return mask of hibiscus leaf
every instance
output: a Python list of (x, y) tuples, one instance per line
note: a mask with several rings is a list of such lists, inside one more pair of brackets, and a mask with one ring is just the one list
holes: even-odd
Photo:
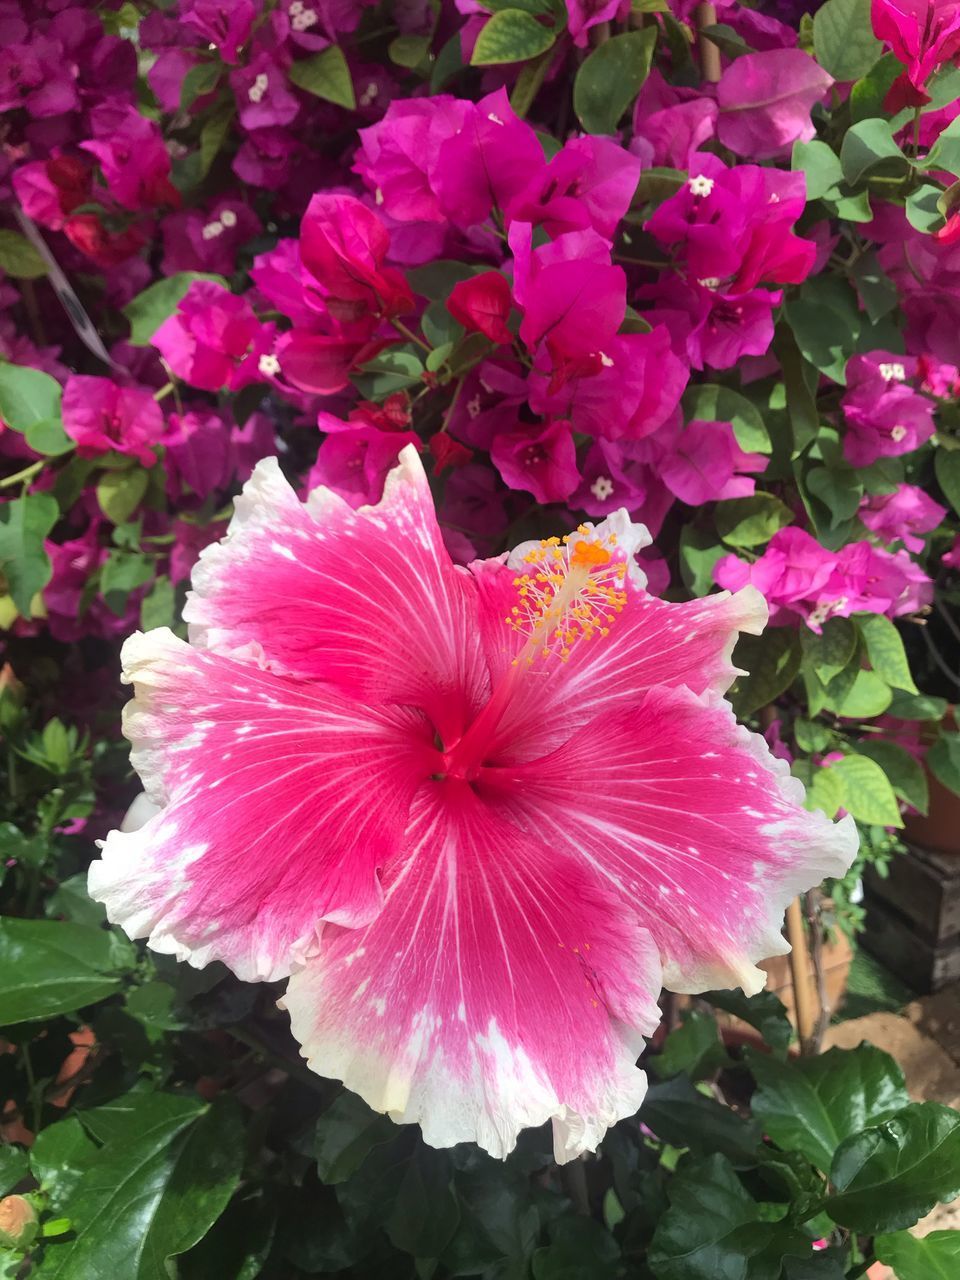
[(292, 63), (288, 73), (291, 82), (308, 93), (349, 110), (356, 109), (356, 97), (349, 67), (343, 52), (338, 45), (331, 45), (312, 57)]
[(894, 1270), (898, 1280), (955, 1280), (960, 1273), (960, 1232), (954, 1229), (931, 1232), (923, 1237), (916, 1237), (906, 1230), (891, 1234), (880, 1235), (874, 1241), (874, 1251), (878, 1260)]
[(782, 1149), (801, 1153), (823, 1172), (828, 1172), (839, 1144), (868, 1125), (877, 1124), (900, 1111), (909, 1101), (902, 1072), (890, 1055), (866, 1043), (853, 1050), (831, 1048), (820, 1056), (779, 1061), (767, 1055), (747, 1050), (748, 1062), (758, 1086), (751, 1100), (751, 1109), (771, 1139)]
[(20, 614), (25, 618), (31, 617), (31, 608), (35, 595), (51, 580), (52, 568), (44, 543), (60, 515), (56, 500), (47, 493), (30, 493), (0, 506), (0, 568), (6, 580), (8, 590)]
[(687, 1010), (682, 1016), (682, 1024), (669, 1033), (660, 1052), (650, 1059), (650, 1069), (659, 1079), (666, 1079), (683, 1073), (694, 1081), (708, 1077), (731, 1062), (721, 1042), (716, 1020), (710, 1015), (694, 1010)]
[(390, 1140), (397, 1132), (386, 1118), (374, 1112), (355, 1094), (344, 1090), (318, 1118), (313, 1145), (313, 1151), (319, 1177), (325, 1184), (338, 1184), (350, 1178), (360, 1167), (373, 1147)]
[(866, 74), (881, 55), (884, 47), (872, 32), (870, 0), (827, 0), (813, 18), (814, 52), (819, 63), (838, 81), (854, 80)]
[(889, 686), (915, 694), (919, 692), (911, 674), (902, 639), (894, 623), (883, 614), (857, 615), (856, 624), (865, 644), (868, 658), (873, 669)]
[(826, 1201), (825, 1210), (836, 1223), (862, 1233), (890, 1232), (911, 1226), (931, 1210), (938, 1201), (948, 1201), (960, 1194), (960, 1114), (946, 1106), (935, 1102), (913, 1103), (885, 1123), (866, 1129), (843, 1142), (835, 1154), (829, 1177), (836, 1190)]
[(747, 715), (772, 702), (791, 685), (799, 672), (801, 660), (801, 648), (795, 632), (787, 627), (770, 628), (761, 636), (741, 635), (734, 652), (734, 664), (749, 673), (739, 678), (735, 686), (734, 704), (740, 716)]
[(532, 1256), (531, 1269), (534, 1280), (578, 1280), (588, 1274), (592, 1280), (612, 1280), (622, 1274), (619, 1245), (601, 1225), (589, 1218), (573, 1216), (559, 1219), (552, 1224), (550, 1231), (550, 1244), (536, 1250)]
[(831, 765), (831, 770), (841, 779), (843, 786), (842, 806), (863, 824), (901, 828), (903, 823), (894, 791), (884, 771), (876, 761), (863, 755), (849, 755)]
[(58, 921), (45, 921), (5, 918), (0, 921), (0, 967), (5, 976), (0, 994), (0, 1026), (39, 1020), (72, 1011), (105, 998), (121, 987), (123, 973), (133, 966), (135, 954), (131, 945), (117, 935), (99, 928)]
[(949, 450), (942, 448), (937, 448), (934, 457), (936, 478), (944, 495), (956, 512), (960, 513), (960, 450)]
[(134, 297), (122, 310), (131, 327), (129, 342), (135, 346), (146, 346), (162, 323), (173, 314), (193, 283), (198, 280), (214, 282), (228, 288), (228, 282), (220, 275), (198, 272), (180, 272), (158, 281)]
[(0, 1197), (6, 1194), (28, 1173), (28, 1162), (26, 1153), (14, 1146), (2, 1145), (0, 1149)]
[(894, 742), (868, 738), (855, 743), (857, 753), (873, 759), (883, 770), (897, 795), (923, 814), (927, 813), (929, 802), (929, 789), (926, 776), (921, 765), (905, 748)]
[(574, 109), (585, 130), (595, 134), (613, 134), (624, 113), (636, 97), (648, 77), (657, 38), (657, 27), (651, 26), (641, 30), (617, 35), (597, 47), (586, 59), (578, 70), (574, 84)]
[(745, 1119), (713, 1098), (701, 1093), (684, 1075), (649, 1087), (638, 1117), (662, 1141), (680, 1147), (688, 1147), (697, 1154), (719, 1153), (738, 1167), (747, 1168), (756, 1165), (763, 1129), (758, 1121)]
[(478, 66), (505, 64), (528, 60), (537, 57), (552, 46), (558, 31), (541, 23), (530, 13), (521, 8), (512, 7), (502, 9), (495, 13), (484, 26), (477, 39), (471, 59), (471, 65)]
[(764, 991), (749, 997), (739, 990), (719, 990), (704, 992), (699, 998), (746, 1023), (758, 1031), (765, 1042), (778, 1054), (782, 1054), (791, 1042), (794, 1033), (782, 1001), (772, 992)]

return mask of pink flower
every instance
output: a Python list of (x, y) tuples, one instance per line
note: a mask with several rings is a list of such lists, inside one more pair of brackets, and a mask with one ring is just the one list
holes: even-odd
[(229, 424), (221, 415), (211, 411), (193, 411), (181, 415), (171, 414), (165, 454), (168, 491), (173, 498), (180, 494), (181, 486), (185, 485), (201, 500), (226, 487), (232, 474)]
[(385, 213), (400, 222), (444, 222), (446, 218), (433, 183), (441, 144), (461, 129), (470, 104), (446, 95), (438, 95), (430, 98), (391, 102), (383, 118), (375, 124), (359, 131), (361, 142), (353, 168), (361, 175)]
[(252, 0), (189, 0), (180, 7), (180, 18), (188, 30), (192, 29), (205, 42), (216, 46), (223, 61), (229, 65), (235, 65), (240, 59), (240, 49), (249, 40), (257, 11)]
[(837, 566), (837, 557), (819, 544), (810, 534), (792, 525), (775, 533), (761, 557), (749, 565), (734, 554), (720, 558), (714, 569), (714, 579), (722, 588), (737, 591), (749, 584), (758, 589), (771, 607), (773, 620), (780, 621), (781, 611), (805, 617), (808, 602), (818, 598)]
[(194, 281), (179, 305), (178, 310), (161, 325), (151, 340), (176, 376), (197, 388), (216, 392), (224, 388), (235, 390), (263, 377), (258, 367), (261, 357), (269, 353), (273, 342), (271, 326), (261, 325), (247, 299), (233, 294), (214, 282)]
[(660, 464), (659, 470), (664, 482), (674, 495), (688, 505), (701, 505), (708, 502), (752, 495), (755, 489), (755, 481), (737, 473), (764, 471), (767, 461), (762, 455), (746, 453), (738, 446), (731, 423), (695, 420), (688, 423), (673, 443), (672, 450)]
[(724, 293), (719, 289), (681, 280), (678, 276), (665, 276), (657, 285), (644, 290), (644, 296), (657, 302), (654, 318), (667, 327), (672, 335), (675, 349), (697, 369), (710, 368), (723, 369), (734, 367), (744, 355), (761, 356), (769, 350), (774, 334), (773, 311), (782, 299), (782, 292), (759, 288), (744, 292)]
[(303, 266), (319, 285), (331, 315), (342, 321), (354, 321), (367, 315), (394, 316), (412, 309), (413, 299), (407, 282), (397, 269), (384, 265), (390, 242), (389, 233), (377, 215), (353, 196), (321, 193), (312, 198), (301, 224), (300, 250)]
[(795, 141), (810, 141), (816, 134), (810, 111), (833, 84), (833, 79), (807, 54), (798, 49), (779, 49), (743, 55), (728, 65), (717, 86), (718, 119), (717, 132), (720, 142), (738, 154), (757, 160), (786, 155)]
[[(379, 501), (388, 472), (394, 467), (401, 449), (407, 446), (419, 447), (419, 438), (411, 432), (385, 431), (374, 425), (340, 422), (337, 430), (328, 435), (320, 447), (316, 461), (307, 478), (306, 486), (307, 492), (324, 485), (356, 508)], [(330, 429), (330, 415), (322, 414), (320, 428)]]
[(170, 275), (183, 271), (201, 271), (229, 276), (234, 271), (239, 249), (261, 231), (261, 224), (255, 213), (240, 199), (224, 198), (209, 207), (208, 211), (193, 209), (169, 215), (163, 222), (164, 255), (162, 273)]
[(83, 149), (94, 155), (100, 164), (110, 195), (120, 205), (129, 210), (151, 209), (162, 206), (178, 207), (180, 195), (170, 182), (170, 159), (159, 127), (155, 122), (144, 117), (132, 106), (126, 103), (113, 105), (103, 104), (93, 109), (91, 116), (94, 139), (80, 144)]
[(552, 238), (571, 231), (592, 229), (605, 239), (611, 241), (636, 192), (641, 166), (639, 159), (610, 139), (587, 136), (570, 139), (545, 168), (535, 172), (529, 183), (511, 203), (507, 211), (507, 220), (542, 225)]
[(882, 457), (896, 456), (913, 451), (931, 437), (934, 431), (933, 404), (927, 398), (913, 390), (908, 381), (917, 374), (917, 360), (883, 351), (850, 357), (846, 368), (847, 388), (841, 402), (848, 429), (844, 437), (844, 457), (856, 467), (866, 466)]
[(284, 67), (269, 53), (261, 52), (245, 66), (237, 67), (231, 74), (230, 79), (236, 100), (239, 120), (246, 131), (291, 125), (300, 111), (300, 104), (288, 81)]
[(906, 70), (890, 91), (896, 94), (897, 107), (921, 105), (930, 100), (923, 89), (929, 78), (937, 68), (947, 61), (954, 61), (960, 49), (960, 6), (953, 0), (872, 0), (871, 17), (875, 35), (887, 44)]
[(109, 378), (72, 374), (65, 383), (62, 404), (64, 430), (77, 444), (80, 457), (93, 457), (112, 451), (136, 457), (143, 466), (153, 466), (157, 456), (150, 446), (160, 443), (165, 427), (163, 412), (150, 391), (139, 387), (120, 386)]
[(900, 540), (908, 551), (918, 552), (923, 549), (925, 540), (922, 536), (937, 527), (947, 514), (947, 509), (928, 497), (920, 487), (903, 483), (892, 493), (864, 498), (858, 514), (863, 525), (887, 544)]
[(228, 539), (202, 553), (187, 609), (192, 645), (163, 629), (127, 641), (123, 665), (136, 693), (124, 723), (147, 794), (164, 808), (136, 832), (111, 832), (90, 873), (90, 893), (132, 934), (199, 966), (220, 958), (244, 979), (291, 979), (283, 1002), (310, 1066), (345, 1083), (398, 1122), (420, 1122), (432, 1146), (474, 1141), (499, 1158), (511, 1150), (521, 1129), (553, 1119), (557, 1159), (565, 1161), (596, 1145), (609, 1125), (637, 1110), (646, 1084), (635, 1058), (657, 1023), (660, 980), (684, 992), (735, 984), (756, 992), (764, 982), (755, 960), (786, 949), (780, 931), (784, 906), (801, 888), (848, 868), (857, 844), (850, 820), (837, 825), (802, 809), (802, 787), (719, 699), (736, 674), (729, 657), (737, 630), (758, 631), (765, 615), (755, 591), (670, 605), (646, 594), (632, 555), (648, 538), (624, 515), (465, 569), (451, 564), (415, 449), (408, 448), (376, 508), (355, 510), (321, 487), (302, 506), (271, 459), (259, 466), (238, 504)]
[(519, 425), (513, 430), (496, 434), (491, 447), (491, 459), (509, 488), (529, 491), (539, 503), (559, 502), (569, 497), (578, 486), (580, 478), (576, 463), (576, 450), (569, 424), (561, 421), (549, 421), (539, 426)]
[(447, 307), (454, 319), (461, 323), (468, 332), (480, 332), (497, 344), (511, 343), (512, 335), (506, 323), (511, 311), (512, 301), (509, 283), (498, 271), (488, 271), (456, 283), (447, 300)]
[(942, 555), (941, 559), (943, 564), (954, 569), (960, 569), (960, 534), (956, 534), (949, 550)]

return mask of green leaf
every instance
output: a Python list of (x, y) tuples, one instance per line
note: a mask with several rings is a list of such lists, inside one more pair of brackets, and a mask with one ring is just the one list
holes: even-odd
[(842, 693), (833, 687), (840, 678), (836, 677), (827, 691), (828, 697), (827, 705), (838, 714), (846, 718), (859, 720), (870, 719), (884, 713), (890, 706), (892, 699), (891, 690), (883, 680), (872, 671), (857, 670), (852, 684), (848, 687), (844, 687)]
[(793, 512), (773, 494), (757, 492), (751, 496), (718, 502), (715, 511), (716, 528), (724, 542), (733, 547), (749, 547), (766, 544), (775, 533), (793, 521)]
[(799, 718), (794, 721), (793, 728), (794, 736), (798, 747), (803, 751), (812, 754), (825, 751), (830, 743), (832, 735), (826, 726), (815, 721)]
[(896, 743), (887, 740), (866, 738), (855, 744), (856, 752), (872, 759), (883, 769), (897, 796), (915, 808), (922, 814), (927, 814), (929, 803), (929, 790), (926, 776), (920, 763), (907, 751)]
[(730, 1060), (721, 1042), (716, 1020), (710, 1015), (694, 1010), (685, 1011), (681, 1024), (666, 1036), (661, 1052), (650, 1059), (650, 1068), (659, 1079), (667, 1079), (682, 1073), (692, 1080), (702, 1079), (712, 1074)]
[(534, 1280), (582, 1280), (586, 1275), (592, 1280), (612, 1280), (622, 1274), (620, 1267), (620, 1248), (611, 1235), (598, 1223), (588, 1218), (574, 1216), (559, 1219), (552, 1225), (550, 1245), (534, 1251), (531, 1267)]
[(505, 8), (493, 14), (481, 30), (476, 42), (471, 59), (471, 65), (478, 66), (505, 64), (528, 60), (537, 57), (551, 47), (556, 40), (557, 31), (541, 23), (531, 14), (519, 8)]
[(679, 545), (679, 556), (681, 576), (684, 583), (695, 596), (702, 596), (708, 594), (714, 586), (713, 571), (716, 564), (726, 553), (725, 548), (716, 541), (715, 535), (703, 531), (690, 524), (685, 524), (681, 529)]
[(866, 824), (901, 828), (903, 823), (894, 791), (884, 771), (876, 761), (864, 755), (849, 755), (831, 765), (831, 769), (843, 782), (843, 807), (856, 819)]
[(597, 46), (581, 65), (574, 81), (574, 109), (585, 130), (595, 134), (611, 134), (615, 132), (618, 122), (640, 91), (648, 75), (657, 38), (656, 25), (639, 30), (617, 35)]
[(120, 618), (125, 612), (130, 593), (151, 580), (154, 575), (155, 565), (152, 558), (139, 553), (132, 553), (119, 549), (112, 549), (101, 570), (100, 581), (100, 591), (106, 604)]
[(818, 1056), (781, 1061), (748, 1050), (748, 1063), (759, 1086), (751, 1099), (751, 1113), (759, 1119), (765, 1131), (780, 1148), (801, 1153), (823, 1172), (830, 1170), (835, 1151), (844, 1140), (869, 1125), (875, 1125), (897, 1113), (909, 1102), (902, 1072), (892, 1057), (866, 1042), (853, 1050), (833, 1048)]
[(552, 61), (552, 53), (548, 50), (537, 58), (525, 64), (518, 74), (510, 96), (510, 106), (517, 116), (524, 118), (530, 109), (543, 83)]
[(450, 1164), (448, 1155), (422, 1144), (407, 1165), (392, 1209), (384, 1223), (384, 1229), (395, 1247), (416, 1257), (438, 1257), (450, 1241), (459, 1223), (460, 1215), (456, 1197), (452, 1189)]
[(818, 140), (807, 142), (796, 142), (793, 147), (791, 163), (791, 168), (795, 171), (802, 171), (806, 178), (806, 195), (808, 202), (826, 196), (839, 197), (839, 185), (843, 176), (839, 158), (829, 145)]
[(749, 997), (739, 990), (707, 991), (699, 998), (753, 1026), (769, 1046), (779, 1053), (784, 1052), (793, 1038), (793, 1029), (787, 1016), (785, 1006), (773, 992), (765, 991)]
[(381, 398), (394, 392), (414, 385), (422, 379), (424, 366), (420, 356), (410, 346), (387, 348), (373, 359), (361, 366), (362, 372), (354, 376), (354, 382), (367, 398)]
[(795, 632), (789, 627), (769, 628), (762, 636), (742, 635), (739, 640), (734, 653), (734, 665), (749, 672), (737, 681), (735, 699), (739, 714), (746, 715), (772, 702), (791, 685), (800, 669), (801, 649)]
[(818, 276), (810, 279), (801, 288), (800, 295), (788, 301), (785, 307), (785, 315), (792, 329), (799, 349), (804, 358), (836, 382), (846, 384), (845, 369), (848, 358), (854, 353), (863, 322), (854, 291), (845, 281), (835, 276)]
[(801, 629), (800, 636), (805, 665), (809, 665), (826, 685), (853, 661), (857, 651), (857, 630), (849, 619), (836, 617), (826, 620), (819, 635), (806, 627)]
[(76, 1116), (69, 1117), (47, 1126), (40, 1131), (30, 1152), (30, 1167), (41, 1188), (59, 1209), (66, 1209), (76, 1186), (101, 1149), (88, 1134)]
[(883, 614), (857, 615), (857, 627), (865, 643), (869, 660), (874, 671), (890, 686), (915, 694), (919, 692), (912, 677), (901, 637), (894, 623)]
[(159, 326), (176, 311), (180, 302), (195, 281), (211, 281), (227, 288), (227, 281), (220, 275), (198, 272), (180, 272), (158, 281), (132, 299), (122, 310), (131, 327), (129, 342), (136, 346), (148, 345)]
[(810, 1252), (810, 1238), (782, 1222), (761, 1221), (761, 1206), (747, 1193), (726, 1160), (716, 1154), (702, 1161), (684, 1163), (669, 1185), (670, 1208), (659, 1219), (649, 1252), (649, 1265), (659, 1280), (778, 1280), (785, 1254), (807, 1257)]
[(960, 1273), (960, 1232), (954, 1229), (931, 1232), (920, 1239), (905, 1231), (879, 1236), (874, 1240), (874, 1251), (879, 1261), (893, 1269), (898, 1280), (955, 1280)]
[(934, 1101), (908, 1105), (892, 1119), (848, 1138), (836, 1152), (829, 1177), (837, 1192), (826, 1200), (826, 1211), (836, 1223), (862, 1233), (890, 1232), (911, 1226), (941, 1201), (950, 1201), (960, 1193), (960, 1115), (950, 1108)]
[(814, 14), (813, 25), (814, 52), (817, 60), (824, 69), (838, 81), (852, 81), (868, 73), (883, 51), (883, 46), (872, 32), (870, 0), (829, 0)]
[(845, 134), (841, 147), (840, 159), (845, 180), (855, 187), (870, 177), (903, 178), (910, 171), (910, 163), (895, 140), (889, 122), (879, 118), (870, 118), (853, 125)]
[(805, 474), (805, 485), (810, 494), (821, 502), (827, 513), (829, 528), (834, 529), (857, 513), (862, 495), (862, 485), (855, 471), (850, 468), (814, 467)]
[(409, 70), (415, 69), (422, 64), (429, 54), (433, 38), (429, 35), (402, 35), (394, 38), (388, 46), (388, 56), (394, 64)]
[(391, 1123), (385, 1117), (374, 1112), (354, 1093), (344, 1090), (319, 1117), (314, 1137), (313, 1152), (319, 1177), (324, 1183), (333, 1184), (344, 1182), (358, 1170), (372, 1148), (394, 1136), (395, 1131)]
[(9, 277), (19, 279), (35, 279), (44, 276), (47, 271), (45, 262), (33, 245), (21, 234), (9, 229), (0, 229), (0, 269)]
[(750, 1167), (755, 1164), (762, 1135), (760, 1122), (744, 1119), (729, 1108), (698, 1091), (685, 1076), (681, 1075), (648, 1088), (639, 1116), (660, 1140), (678, 1147), (687, 1147), (698, 1154), (720, 1153), (739, 1167)]
[(938, 447), (934, 456), (936, 477), (945, 497), (956, 512), (960, 515), (960, 450), (948, 450)]
[(430, 91), (435, 94), (443, 91), (446, 87), (464, 68), (462, 47), (459, 30), (446, 41), (436, 58), (430, 78)]
[(32, 423), (28, 426), (24, 434), (27, 444), (38, 453), (51, 457), (61, 456), (75, 449), (75, 441), (68, 436), (59, 418)]
[(950, 732), (942, 732), (927, 752), (925, 760), (927, 766), (933, 774), (943, 785), (956, 794), (960, 795), (960, 733)]
[(155, 581), (141, 602), (140, 621), (141, 628), (146, 631), (160, 627), (172, 627), (175, 620), (175, 589), (169, 577), (161, 575)]
[(852, 122), (857, 123), (881, 114), (883, 110), (883, 103), (894, 80), (902, 73), (903, 69), (895, 55), (890, 53), (879, 58), (865, 75), (852, 86), (849, 102)]
[(132, 966), (135, 954), (132, 947), (115, 934), (102, 929), (64, 922), (2, 918), (0, 922), (0, 970), (5, 975), (0, 990), (0, 1026), (47, 1018), (75, 1010), (105, 998), (121, 987), (121, 975)]
[(238, 1103), (224, 1096), (208, 1108), (199, 1099), (167, 1095), (151, 1095), (165, 1104), (162, 1114), (156, 1112), (133, 1133), (108, 1143), (79, 1181), (70, 1203), (75, 1235), (64, 1245), (48, 1246), (37, 1274), (38, 1280), (84, 1280), (114, 1276), (132, 1280), (168, 1280), (172, 1273), (170, 1260), (197, 1244), (225, 1209), (239, 1181), (244, 1151), (244, 1132)]
[(356, 108), (356, 97), (348, 64), (342, 49), (336, 45), (331, 45), (309, 58), (295, 62), (290, 66), (288, 74), (292, 83), (315, 96), (351, 111)]
[(780, 364), (783, 375), (787, 409), (793, 437), (794, 454), (798, 453), (814, 440), (819, 428), (819, 419), (815, 396), (817, 377), (816, 371), (801, 353), (797, 338), (789, 324), (779, 323), (775, 332), (774, 349)]
[(0, 1146), (0, 1196), (4, 1196), (12, 1190), (28, 1172), (28, 1160), (26, 1152), (17, 1147), (5, 1144)]
[(198, 63), (190, 67), (184, 76), (181, 84), (180, 101), (180, 111), (187, 111), (198, 98), (210, 93), (216, 89), (224, 69), (222, 64), (217, 60)]
[(948, 124), (929, 151), (922, 165), (923, 169), (945, 171), (956, 176), (960, 176), (960, 125), (956, 119)]
[(216, 106), (205, 119), (200, 133), (199, 146), (199, 172), (202, 179), (207, 176), (229, 133), (236, 113), (235, 102), (230, 98)]
[(821, 810), (827, 817), (832, 819), (843, 805), (845, 795), (843, 781), (831, 766), (814, 767), (810, 783), (807, 787), (804, 804), (809, 811)]
[(149, 473), (140, 466), (125, 470), (109, 471), (102, 475), (97, 484), (96, 493), (101, 511), (116, 525), (124, 524), (138, 507), (146, 492), (149, 482)]
[(7, 427), (17, 432), (24, 433), (31, 427), (37, 424), (60, 420), (62, 391), (59, 383), (49, 375), (39, 370), (0, 361), (0, 415)]
[(57, 501), (47, 493), (30, 493), (0, 506), (0, 570), (6, 579), (9, 592), (20, 614), (26, 618), (30, 617), (33, 598), (52, 578), (52, 566), (43, 544), (59, 517)]
[(907, 219), (916, 230), (925, 233), (929, 233), (940, 228), (945, 220), (938, 204), (943, 193), (942, 188), (926, 183), (909, 194), (905, 208)]
[(732, 425), (738, 444), (743, 451), (769, 454), (772, 450), (772, 443), (761, 412), (751, 401), (741, 394), (719, 384), (702, 384), (689, 388), (682, 399), (685, 421), (698, 420), (728, 422)]
[(857, 291), (871, 324), (875, 324), (899, 305), (899, 291), (894, 283), (880, 267), (875, 252), (869, 251), (860, 256), (850, 269)]
[(948, 709), (946, 699), (928, 695), (909, 695), (895, 690), (889, 710), (891, 716), (909, 721), (941, 720)]

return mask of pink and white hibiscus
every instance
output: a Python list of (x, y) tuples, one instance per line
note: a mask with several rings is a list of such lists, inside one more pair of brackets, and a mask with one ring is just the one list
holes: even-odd
[(136, 767), (160, 811), (137, 832), (111, 832), (90, 874), (90, 891), (127, 932), (198, 966), (219, 958), (244, 979), (290, 979), (284, 1002), (307, 1060), (400, 1122), (420, 1122), (427, 1142), (440, 1146), (473, 1140), (498, 1157), (512, 1150), (520, 1130), (552, 1118), (559, 1161), (595, 1147), (609, 1125), (637, 1110), (646, 1086), (635, 1060), (657, 1023), (660, 982), (682, 992), (732, 984), (759, 991), (764, 978), (754, 962), (786, 949), (780, 930), (784, 906), (799, 891), (848, 867), (857, 842), (849, 818), (836, 825), (802, 807), (802, 789), (760, 737), (739, 726), (721, 696), (736, 674), (730, 656), (738, 630), (760, 631), (767, 611), (755, 588), (674, 605), (650, 596), (634, 556), (650, 539), (622, 510), (593, 526), (460, 569), (446, 553), (418, 453), (406, 447), (378, 505), (355, 509), (324, 487), (301, 503), (271, 458), (259, 464), (238, 502), (227, 539), (202, 551), (187, 609), (189, 645), (165, 629), (134, 635), (123, 649), (126, 677), (136, 688), (124, 720)]

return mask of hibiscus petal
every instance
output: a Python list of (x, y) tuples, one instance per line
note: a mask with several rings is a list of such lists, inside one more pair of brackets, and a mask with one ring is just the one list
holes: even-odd
[(359, 699), (413, 704), (426, 710), (444, 739), (458, 736), (470, 712), (487, 696), (488, 678), (477, 633), (471, 577), (454, 566), (442, 542), (430, 490), (415, 448), (407, 446), (387, 479), (381, 503), (356, 510), (329, 489), (317, 487), (303, 505), (281, 474), (275, 458), (262, 460), (238, 500), (226, 539), (202, 552), (184, 614), (191, 627), (191, 642), (212, 650), (257, 658), (270, 669), (308, 679), (330, 681)]
[(857, 851), (856, 828), (849, 816), (836, 824), (802, 807), (803, 789), (784, 761), (772, 757), (763, 738), (738, 725), (728, 705), (718, 700), (707, 702), (684, 689), (655, 688), (634, 705), (598, 717), (547, 758), (524, 765), (483, 771), (483, 790), (506, 806), (511, 817), (559, 852), (576, 857), (603, 875), (658, 942), (667, 986), (684, 993), (740, 985), (749, 994), (761, 990), (766, 976), (753, 964), (789, 949), (780, 933), (785, 907), (794, 896), (829, 876), (843, 876)]
[(164, 628), (128, 639), (122, 651), (126, 677), (135, 684), (135, 698), (125, 709), (124, 730), (133, 745), (132, 759), (151, 800), (165, 807), (135, 832), (111, 831), (88, 877), (91, 896), (105, 903), (109, 918), (133, 937), (147, 937), (151, 946), (200, 967), (219, 958), (245, 980), (274, 980), (289, 973), (292, 961), (314, 943), (321, 920), (358, 927), (374, 917), (383, 902), (377, 867), (402, 848), (411, 797), (431, 766), (430, 729), (407, 710), (375, 710), (349, 702), (333, 688), (306, 685), (227, 658), (193, 649)]
[[(648, 594), (634, 580), (626, 580), (627, 604), (610, 626), (609, 635), (575, 643), (565, 663), (552, 659), (531, 667), (517, 683), (487, 757), (501, 762), (529, 760), (547, 753), (568, 736), (571, 729), (624, 704), (635, 702), (643, 691), (654, 686), (685, 687), (700, 695), (719, 696), (726, 692), (740, 672), (731, 659), (739, 633), (760, 634), (767, 619), (767, 607), (761, 593), (749, 586), (732, 595), (727, 591), (684, 603), (666, 602)], [(480, 588), (482, 637), (494, 683), (505, 675), (524, 640), (507, 622), (516, 599), (515, 568), (491, 560), (470, 565)], [(598, 535), (625, 514), (617, 513), (597, 527)], [(628, 544), (629, 526), (618, 535), (621, 545)]]
[(608, 1126), (638, 1110), (646, 1080), (635, 1064), (643, 1038), (657, 1026), (660, 976), (655, 946), (635, 918), (589, 871), (500, 819), (462, 780), (427, 784), (415, 802), (406, 856), (389, 864), (384, 873), (385, 909), (364, 931), (325, 930), (318, 953), (292, 978), (284, 1002), (311, 1068), (343, 1081), (373, 1107), (400, 1122), (420, 1122), (425, 1140), (436, 1147), (472, 1140), (498, 1158), (512, 1150), (520, 1130), (553, 1119), (558, 1161), (595, 1147)]

